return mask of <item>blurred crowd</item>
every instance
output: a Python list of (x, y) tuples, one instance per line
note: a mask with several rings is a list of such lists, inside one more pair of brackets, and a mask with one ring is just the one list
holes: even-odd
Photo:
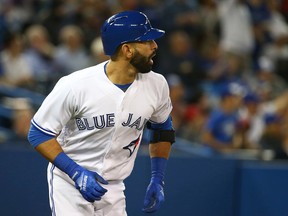
[(200, 145), (214, 154), (227, 154), (241, 150), (270, 150), (272, 159), (288, 159), (288, 85), (288, 0), (81, 0), (0, 0), (0, 140), (26, 139), (31, 117), (40, 104), (39, 97), (47, 95), (60, 77), (80, 69), (94, 65), (108, 59), (103, 53), (100, 32), (101, 24), (113, 14), (125, 10), (138, 10), (144, 12), (151, 21), (152, 26), (166, 30), (166, 36), (156, 41), (159, 47), (153, 70), (164, 75), (167, 79), (174, 108), (172, 112), (173, 123), (178, 137)]

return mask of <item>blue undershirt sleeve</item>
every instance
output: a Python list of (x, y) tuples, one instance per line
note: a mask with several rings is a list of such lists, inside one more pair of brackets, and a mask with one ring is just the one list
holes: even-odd
[(55, 137), (55, 136), (48, 134), (45, 133), (39, 129), (31, 123), (30, 128), (28, 135), (28, 140), (30, 143), (34, 148), (38, 146), (40, 144)]
[(159, 123), (151, 123), (151, 129), (154, 130), (173, 130), (173, 128), (172, 119), (170, 115), (167, 120), (165, 122), (161, 123), (157, 124)]

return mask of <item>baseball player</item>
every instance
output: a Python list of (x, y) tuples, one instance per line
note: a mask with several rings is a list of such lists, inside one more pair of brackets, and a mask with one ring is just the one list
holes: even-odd
[(164, 31), (152, 27), (147, 17), (143, 13), (135, 11), (123, 11), (106, 20), (101, 29), (101, 36), (106, 56), (110, 56), (109, 60), (99, 64), (73, 73), (60, 79), (34, 116), (31, 122), (31, 126), (28, 138), (32, 146), (50, 162), (47, 170), (50, 204), (52, 215), (63, 216), (71, 215), (84, 216), (123, 216), (127, 215), (126, 209), (123, 180), (130, 175), (142, 137), (145, 125), (151, 129), (151, 141), (149, 148), (151, 159), (151, 180), (145, 195), (143, 208), (143, 212), (155, 212), (164, 201), (164, 174), (172, 143), (174, 142), (175, 136), (170, 115), (172, 109), (167, 82), (163, 76), (152, 71), (153, 59), (157, 49), (157, 45), (154, 40), (164, 35)]

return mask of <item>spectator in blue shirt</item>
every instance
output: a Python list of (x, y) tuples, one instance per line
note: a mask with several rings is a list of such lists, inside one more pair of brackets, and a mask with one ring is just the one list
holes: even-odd
[(241, 148), (242, 142), (242, 136), (240, 132), (238, 133), (237, 126), (238, 128), (238, 109), (241, 107), (242, 99), (245, 93), (245, 88), (241, 85), (235, 82), (231, 82), (224, 86), (222, 90), (221, 90), (219, 106), (214, 108), (214, 110), (212, 110), (202, 135), (202, 142), (217, 152), (223, 152), (221, 153), (232, 151), (230, 150)]

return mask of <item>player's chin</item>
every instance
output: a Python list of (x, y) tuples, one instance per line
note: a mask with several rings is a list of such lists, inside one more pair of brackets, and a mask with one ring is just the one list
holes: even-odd
[(146, 65), (146, 66), (141, 68), (139, 71), (139, 72), (143, 74), (148, 73), (152, 70), (152, 65), (148, 64), (150, 65)]

